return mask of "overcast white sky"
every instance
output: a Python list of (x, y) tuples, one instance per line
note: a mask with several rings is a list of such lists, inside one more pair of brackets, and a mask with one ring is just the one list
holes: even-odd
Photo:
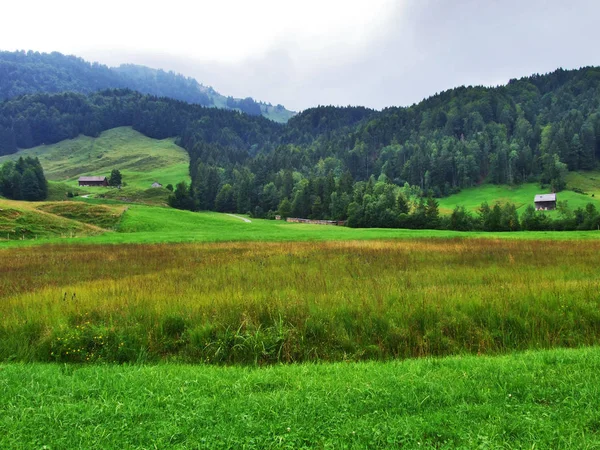
[(224, 94), (284, 104), (288, 109), (299, 110), (320, 104), (363, 105), (375, 108), (411, 104), (442, 90), (464, 84), (494, 85), (507, 82), (510, 78), (551, 71), (559, 67), (570, 68), (600, 64), (597, 24), (600, 13), (600, 1), (591, 0), (272, 0), (154, 1), (106, 0), (99, 2), (60, 0), (21, 0), (2, 5), (3, 24), (0, 28), (0, 50), (58, 51), (113, 66), (123, 63), (134, 63), (179, 72), (192, 77)]

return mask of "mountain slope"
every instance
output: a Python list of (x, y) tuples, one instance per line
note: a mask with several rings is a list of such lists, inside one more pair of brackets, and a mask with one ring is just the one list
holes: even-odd
[(66, 92), (77, 92), (87, 94), (103, 89), (128, 88), (146, 94), (166, 97), (210, 107), (237, 110), (252, 115), (261, 115), (278, 122), (285, 122), (296, 113), (287, 110), (281, 105), (274, 106), (253, 100), (252, 98), (238, 99), (223, 96), (210, 87), (203, 86), (194, 79), (178, 74), (136, 65), (127, 64), (113, 69), (97, 63), (92, 64), (74, 56), (66, 56), (56, 52), (49, 54), (30, 51), (26, 53), (22, 52), (0, 52), (0, 100), (41, 92), (53, 93)]

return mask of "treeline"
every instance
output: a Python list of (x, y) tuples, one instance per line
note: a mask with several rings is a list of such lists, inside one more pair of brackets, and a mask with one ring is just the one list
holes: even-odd
[(20, 157), (16, 162), (9, 161), (0, 166), (0, 195), (10, 199), (19, 200), (37, 201), (46, 199), (48, 194), (48, 185), (41, 165), (38, 159), (29, 157), (24, 158)]
[(103, 91), (86, 96), (74, 93), (50, 94), (37, 94), (0, 102), (0, 156), (16, 152), (18, 148), (28, 148), (43, 144), (49, 144), (76, 137), (80, 134), (97, 137), (100, 132), (120, 126), (129, 126), (152, 138), (161, 139), (169, 137), (192, 135), (203, 142), (213, 143), (224, 148), (237, 149), (244, 152), (253, 145), (267, 146), (281, 126), (261, 117), (252, 117), (233, 111), (204, 107), (170, 99), (147, 96), (125, 89)]
[(536, 210), (534, 206), (528, 205), (523, 213), (519, 216), (514, 204), (508, 203), (502, 205), (497, 203), (490, 207), (485, 201), (480, 207), (477, 214), (473, 215), (460, 206), (456, 207), (451, 215), (442, 219), (441, 224), (442, 228), (459, 231), (558, 231), (595, 230), (600, 228), (600, 213), (593, 203), (588, 203), (585, 208), (570, 209), (567, 201), (558, 202), (558, 217), (553, 219), (542, 210)]
[(302, 178), (296, 186), (293, 174), (289, 171), (280, 172), (274, 182), (267, 183), (254, 198), (253, 177), (249, 171), (234, 171), (232, 182), (219, 186), (219, 171), (203, 165), (203, 183), (179, 183), (169, 201), (172, 207), (191, 210), (208, 209), (223, 212), (246, 212), (254, 217), (272, 219), (276, 216), (316, 219), (345, 220), (350, 228), (371, 228), (444, 229), (459, 231), (538, 231), (593, 230), (600, 228), (600, 214), (593, 203), (588, 203), (585, 208), (570, 209), (567, 201), (557, 202), (558, 215), (554, 219), (543, 211), (536, 211), (532, 205), (528, 206), (520, 216), (515, 205), (511, 203), (489, 205), (484, 201), (475, 215), (458, 205), (450, 215), (440, 215), (438, 200), (430, 196), (425, 196), (419, 187), (405, 184), (402, 188), (385, 180), (375, 182), (374, 178), (354, 183), (350, 173), (346, 172), (337, 181), (331, 172), (326, 176), (307, 180)]

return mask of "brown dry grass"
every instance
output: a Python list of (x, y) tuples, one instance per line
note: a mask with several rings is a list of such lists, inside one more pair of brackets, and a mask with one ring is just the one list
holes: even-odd
[[(3, 250), (0, 264), (1, 324), (4, 333), (18, 335), (28, 324), (37, 323), (33, 346), (50, 351), (55, 340), (82, 323), (130, 341), (155, 357), (177, 356), (185, 359), (221, 362), (248, 361), (294, 361), (314, 359), (373, 358), (473, 352), (495, 352), (513, 349), (593, 344), (600, 338), (600, 279), (596, 273), (600, 258), (600, 242), (581, 242), (444, 239), (307, 243), (233, 243), (180, 245), (54, 246)], [(15, 354), (32, 352), (13, 343)], [(42, 359), (37, 350), (25, 358)], [(91, 345), (98, 356), (98, 344)]]

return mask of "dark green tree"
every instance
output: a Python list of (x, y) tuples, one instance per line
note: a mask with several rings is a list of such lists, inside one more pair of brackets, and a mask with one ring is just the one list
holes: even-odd
[(176, 185), (174, 193), (169, 196), (168, 201), (169, 205), (174, 208), (180, 209), (195, 210), (194, 200), (192, 196), (190, 191), (190, 187), (186, 183), (182, 181)]
[(449, 224), (449, 228), (456, 231), (468, 231), (473, 229), (473, 220), (470, 214), (467, 212), (463, 206), (456, 206), (453, 211), (450, 218)]
[(215, 202), (215, 209), (220, 212), (234, 212), (236, 209), (236, 203), (234, 197), (234, 192), (233, 187), (229, 184), (224, 184), (219, 191), (216, 197)]
[(292, 216), (292, 205), (290, 201), (286, 198), (284, 198), (280, 203), (278, 207), (278, 212), (281, 217), (285, 219)]
[(109, 185), (117, 187), (122, 185), (122, 176), (119, 170), (114, 168), (111, 172), (109, 179)]

